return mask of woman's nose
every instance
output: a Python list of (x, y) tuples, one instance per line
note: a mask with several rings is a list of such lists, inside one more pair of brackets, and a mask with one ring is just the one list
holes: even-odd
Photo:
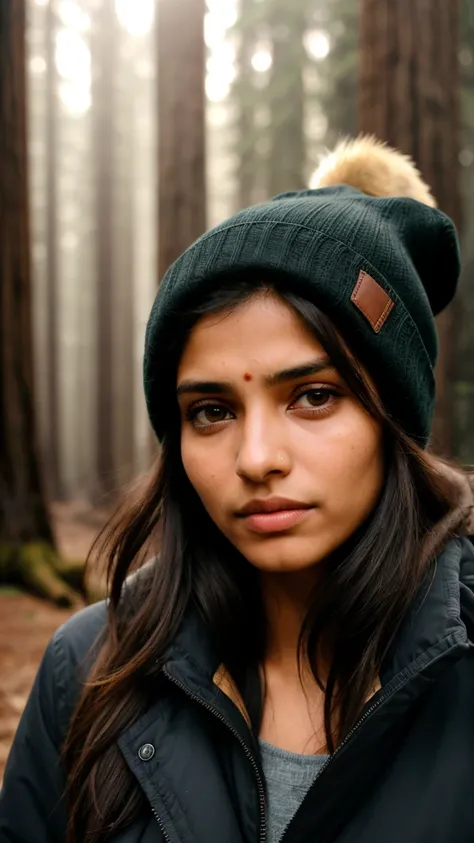
[(289, 449), (284, 436), (283, 425), (270, 421), (263, 416), (255, 417), (247, 419), (242, 431), (242, 436), (238, 449), (236, 471), (240, 477), (256, 483), (261, 483), (271, 474), (288, 474), (291, 469), (291, 458)]

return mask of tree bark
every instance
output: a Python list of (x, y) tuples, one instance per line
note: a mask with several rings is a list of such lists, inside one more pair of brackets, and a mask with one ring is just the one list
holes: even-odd
[(206, 228), (205, 133), (205, 105), (204, 82), (205, 65), (204, 22), (205, 0), (161, 0), (157, 5), (158, 93), (158, 272), (160, 281), (170, 265)]
[[(459, 92), (459, 0), (360, 0), (360, 61), (358, 111), (360, 131), (374, 134), (413, 157), (437, 199), (439, 205), (460, 227), (461, 219), (461, 204), (459, 184), (460, 113)], [(437, 451), (445, 455), (452, 455), (454, 447), (454, 361), (457, 320), (456, 305), (451, 305), (438, 319), (440, 353), (437, 371), (437, 404), (433, 434), (433, 444)]]
[(60, 421), (58, 364), (59, 354), (58, 315), (57, 192), (57, 87), (58, 76), (55, 65), (55, 43), (56, 23), (55, 4), (50, 0), (46, 16), (47, 59), (46, 82), (46, 146), (47, 168), (47, 206), (46, 237), (47, 263), (47, 303), (48, 325), (47, 348), (48, 424), (46, 431), (46, 460), (49, 491), (52, 497), (61, 500), (64, 496), (61, 486), (59, 464), (61, 427)]
[(34, 392), (31, 298), (30, 247), (26, 136), (26, 97), (25, 0), (3, 0), (0, 4), (0, 350), (0, 582), (20, 582), (61, 604), (74, 602), (75, 594), (58, 574), (60, 566), (45, 499), (38, 449)]

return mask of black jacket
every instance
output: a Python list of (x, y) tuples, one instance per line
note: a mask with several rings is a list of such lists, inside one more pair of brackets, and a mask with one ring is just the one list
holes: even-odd
[[(474, 843), (474, 601), (474, 549), (467, 539), (454, 539), (440, 556), (432, 582), (421, 591), (398, 636), (381, 674), (382, 689), (369, 701), (359, 723), (320, 773), (284, 836), (285, 843)], [(217, 666), (212, 647), (198, 619), (189, 617), (168, 654), (162, 690), (155, 704), (119, 737), (120, 750), (146, 797), (146, 808), (134, 824), (113, 837), (113, 843), (259, 843), (265, 841), (265, 797), (256, 744), (238, 707), (211, 681)], [(64, 783), (57, 756), (77, 692), (77, 669), (105, 620), (105, 604), (97, 604), (79, 613), (58, 630), (49, 645), (11, 750), (0, 800), (0, 843), (65, 843), (65, 810), (61, 799)]]

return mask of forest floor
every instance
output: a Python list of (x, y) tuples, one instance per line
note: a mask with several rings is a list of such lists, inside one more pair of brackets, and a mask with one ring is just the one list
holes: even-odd
[[(12, 589), (0, 589), (0, 787), (2, 782), (4, 767), (12, 739), (28, 696), (44, 651), (53, 632), (77, 610), (60, 609), (40, 599), (20, 593)], [(59, 549), (64, 557), (71, 560), (85, 559), (92, 543), (106, 518), (106, 512), (94, 510), (80, 503), (53, 504), (52, 513)]]

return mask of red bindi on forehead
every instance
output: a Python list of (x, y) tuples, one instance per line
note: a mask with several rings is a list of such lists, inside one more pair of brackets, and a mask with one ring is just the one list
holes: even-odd
[(249, 373), (245, 373), (243, 377), (244, 377), (244, 380), (248, 382), (252, 380), (252, 375)]

